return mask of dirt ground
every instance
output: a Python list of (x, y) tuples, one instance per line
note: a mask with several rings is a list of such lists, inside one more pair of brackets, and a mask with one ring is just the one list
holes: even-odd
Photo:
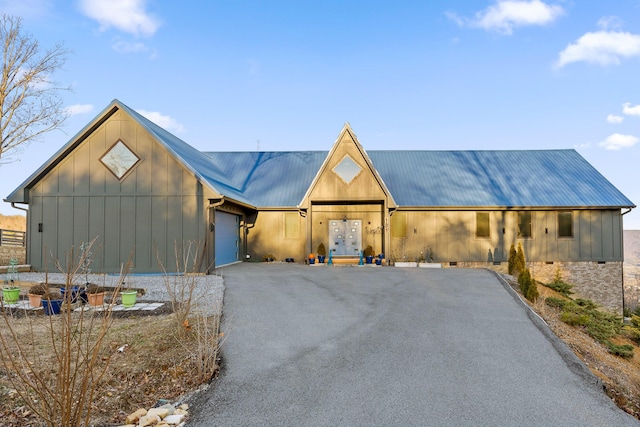
[[(93, 425), (104, 426), (123, 424), (126, 416), (139, 408), (150, 408), (163, 398), (172, 403), (181, 400), (207, 381), (201, 379), (193, 363), (196, 344), (193, 334), (179, 335), (175, 317), (166, 309), (154, 312), (134, 312), (114, 318), (110, 331), (103, 344), (102, 361), (110, 359), (108, 369), (94, 400), (92, 415)], [(8, 379), (6, 371), (0, 363), (0, 426), (32, 426), (39, 425), (36, 418), (16, 392), (14, 386)], [(16, 333), (26, 341), (32, 327), (36, 336), (46, 337), (34, 348), (36, 353), (28, 357), (44, 365), (57, 366), (51, 350), (51, 339), (47, 338), (51, 330), (59, 327), (58, 318), (51, 323), (48, 316), (34, 316), (22, 316), (10, 319)], [(0, 318), (0, 328), (6, 333), (5, 321)]]
[[(555, 334), (567, 344), (573, 351), (602, 382), (606, 394), (615, 401), (618, 406), (640, 420), (640, 348), (633, 342), (623, 337), (613, 340), (617, 344), (630, 344), (634, 346), (634, 358), (626, 359), (610, 354), (605, 346), (595, 341), (582, 328), (570, 326), (560, 320), (560, 311), (544, 304), (544, 298), (549, 296), (562, 297), (556, 291), (539, 285), (540, 298), (534, 304), (530, 304), (534, 309), (547, 323)], [(517, 291), (517, 284), (512, 285)]]

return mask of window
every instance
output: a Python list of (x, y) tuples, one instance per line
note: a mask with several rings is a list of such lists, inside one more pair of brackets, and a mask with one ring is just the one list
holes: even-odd
[(532, 237), (532, 212), (522, 211), (524, 212), (518, 212), (518, 223), (517, 236), (520, 238), (528, 238)]
[(573, 221), (572, 212), (558, 212), (557, 216), (558, 218), (558, 237), (573, 237)]
[(391, 237), (406, 238), (407, 236), (407, 217), (405, 212), (395, 212), (391, 217)]
[(488, 212), (476, 212), (476, 237), (481, 238), (490, 238), (490, 216)]

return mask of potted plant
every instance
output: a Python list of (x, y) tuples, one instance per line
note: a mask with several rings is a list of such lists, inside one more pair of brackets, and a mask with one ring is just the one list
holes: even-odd
[(320, 243), (317, 248), (317, 255), (318, 261), (319, 263), (323, 263), (325, 262), (326, 254), (326, 249), (323, 243)]
[(49, 287), (43, 283), (39, 283), (29, 288), (28, 293), (29, 301), (31, 307), (42, 307), (42, 296), (46, 294)]
[(98, 307), (103, 306), (104, 302), (105, 295), (106, 293), (104, 287), (93, 284), (88, 284), (86, 287), (86, 292), (88, 304), (93, 307)]
[(378, 254), (375, 260), (375, 264), (379, 266), (383, 265), (382, 264), (382, 260), (384, 259), (384, 254), (380, 253), (382, 254)]
[(62, 294), (57, 290), (49, 290), (44, 294), (42, 296), (42, 300), (41, 302), (44, 309), (45, 314), (48, 315), (59, 314), (63, 303)]
[(125, 283), (123, 281), (122, 285), (122, 289), (120, 293), (122, 304), (125, 308), (133, 307), (136, 303), (137, 294), (137, 290), (125, 287)]
[(308, 260), (310, 265), (316, 264), (315, 263), (315, 255), (312, 253), (311, 252), (308, 256)]
[(365, 248), (364, 252), (365, 260), (366, 264), (371, 264), (373, 263), (374, 253), (375, 253), (371, 245), (369, 245)]
[(3, 287), (3, 302), (6, 304), (14, 304), (18, 302), (20, 293), (20, 288), (14, 285), (12, 281), (8, 284)]
[(263, 261), (266, 262), (272, 262), (276, 259), (274, 255), (269, 253), (270, 254), (266, 254), (263, 258)]

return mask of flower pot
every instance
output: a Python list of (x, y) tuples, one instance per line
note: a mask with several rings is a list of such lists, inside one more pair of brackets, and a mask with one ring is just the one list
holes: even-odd
[(104, 304), (105, 292), (98, 292), (100, 293), (87, 294), (88, 302), (89, 305), (93, 307), (98, 307), (103, 305)]
[(71, 297), (66, 296), (67, 288), (63, 287), (59, 288), (63, 298), (61, 299), (65, 300), (69, 297), (71, 303), (76, 303), (80, 300), (83, 304), (87, 302), (86, 290), (82, 289), (78, 286), (72, 286), (70, 289), (70, 296)]
[(62, 299), (56, 300), (58, 299), (54, 300), (43, 299), (41, 302), (44, 309), (45, 314), (48, 315), (60, 314), (60, 312), (63, 301)]
[(121, 291), (120, 293), (122, 301), (122, 305), (125, 307), (133, 307), (136, 303), (137, 291), (133, 290), (129, 290), (125, 291)]
[(8, 288), (3, 288), (3, 302), (6, 304), (13, 304), (18, 302), (20, 293), (20, 288), (16, 287), (6, 287)]
[(42, 299), (42, 295), (36, 294), (28, 294), (30, 305), (32, 307), (41, 307)]
[(371, 256), (367, 256), (365, 257), (366, 259), (366, 264), (372, 264), (373, 262), (373, 258), (375, 257)]
[(324, 255), (318, 255), (318, 257), (317, 258), (319, 263), (324, 263), (326, 258), (326, 256)]
[(383, 265), (382, 264), (382, 259), (380, 258), (376, 258), (375, 260), (375, 264), (379, 266)]

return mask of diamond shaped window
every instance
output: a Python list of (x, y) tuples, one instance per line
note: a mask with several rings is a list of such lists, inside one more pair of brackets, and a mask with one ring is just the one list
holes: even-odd
[(356, 164), (352, 158), (346, 155), (340, 163), (333, 168), (333, 172), (337, 174), (345, 183), (349, 184), (362, 170), (360, 166)]
[(141, 159), (133, 152), (119, 139), (102, 157), (100, 160), (118, 179), (122, 179)]

